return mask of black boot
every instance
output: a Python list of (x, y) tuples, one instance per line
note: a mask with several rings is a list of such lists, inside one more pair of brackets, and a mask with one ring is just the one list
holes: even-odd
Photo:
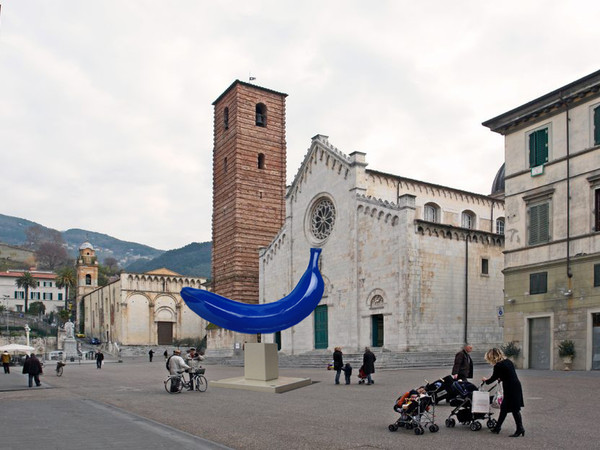
[(507, 414), (506, 411), (501, 410), (497, 421), (495, 426), (490, 431), (495, 434), (499, 434), (501, 430), (502, 425), (505, 419)]
[(522, 423), (522, 417), (519, 411), (515, 412), (513, 412), (513, 416), (517, 427), (517, 429), (514, 434), (510, 435), (510, 437), (516, 437), (523, 436), (523, 438), (525, 434), (525, 430)]

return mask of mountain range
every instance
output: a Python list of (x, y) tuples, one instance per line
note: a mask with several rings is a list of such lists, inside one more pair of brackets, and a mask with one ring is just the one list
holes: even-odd
[[(106, 234), (80, 229), (71, 229), (59, 232), (65, 242), (69, 256), (76, 258), (81, 244), (86, 241), (91, 243), (101, 264), (105, 259), (110, 257), (115, 258), (125, 271), (141, 273), (160, 268), (165, 267), (182, 275), (209, 278), (211, 274), (211, 257), (212, 247), (211, 242), (197, 243), (191, 243), (179, 249), (165, 251), (142, 244), (120, 240)], [(30, 227), (37, 225), (47, 230), (54, 230), (29, 220), (0, 214), (0, 242), (8, 245), (20, 247), (26, 243), (26, 230)]]

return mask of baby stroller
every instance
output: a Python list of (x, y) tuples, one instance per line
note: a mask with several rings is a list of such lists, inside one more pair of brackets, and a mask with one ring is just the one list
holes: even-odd
[(486, 424), (489, 429), (495, 428), (497, 422), (492, 417), (493, 413), (489, 411), (489, 404), (491, 404), (495, 393), (498, 388), (498, 382), (491, 385), (487, 391), (488, 403), (487, 412), (473, 412), (473, 392), (478, 391), (485, 385), (482, 383), (479, 388), (471, 383), (464, 381), (458, 381), (454, 383), (453, 388), (457, 393), (456, 397), (450, 401), (450, 405), (454, 407), (449, 416), (445, 422), (446, 427), (450, 428), (455, 427), (457, 421), (464, 425), (468, 425), (472, 431), (478, 431), (482, 429), (482, 424), (478, 420), (487, 420)]
[(358, 372), (358, 377), (359, 379), (358, 384), (363, 384), (366, 382), (367, 378), (367, 376), (364, 371), (364, 366), (361, 366)]
[(425, 393), (423, 388), (420, 394), (415, 390), (410, 391), (398, 398), (393, 409), (401, 415), (396, 422), (388, 426), (389, 431), (394, 432), (400, 428), (404, 428), (408, 430), (414, 429), (415, 435), (423, 435), (426, 427), (433, 433), (439, 431), (439, 426), (435, 424), (435, 404), (432, 397)]
[(455, 381), (452, 375), (448, 375), (435, 381), (431, 383), (426, 382), (425, 388), (427, 392), (432, 398), (435, 404), (438, 404), (440, 401), (445, 400), (448, 402), (457, 396), (456, 392), (452, 386), (455, 382)]

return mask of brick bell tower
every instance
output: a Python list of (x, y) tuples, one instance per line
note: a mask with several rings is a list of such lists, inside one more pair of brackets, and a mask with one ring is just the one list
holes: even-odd
[(213, 198), (212, 237), (212, 291), (231, 299), (247, 303), (259, 303), (259, 248), (268, 245), (284, 224), (285, 215), (286, 162), (285, 117), (285, 94), (236, 80), (214, 101)]

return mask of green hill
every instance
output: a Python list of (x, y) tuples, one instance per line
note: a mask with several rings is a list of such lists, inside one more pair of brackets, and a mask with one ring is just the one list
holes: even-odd
[[(165, 267), (182, 275), (209, 278), (211, 271), (211, 242), (193, 243), (179, 249), (167, 251), (156, 249), (149, 246), (133, 242), (123, 241), (105, 234), (81, 229), (71, 229), (60, 232), (65, 242), (68, 253), (72, 258), (76, 258), (80, 245), (87, 241), (93, 245), (100, 263), (109, 257), (115, 258), (121, 267), (128, 271), (137, 272), (144, 272), (155, 269)], [(30, 227), (37, 225), (45, 230), (53, 230), (40, 224), (24, 219), (0, 214), (0, 242), (11, 246), (22, 247), (26, 242), (26, 230)]]

